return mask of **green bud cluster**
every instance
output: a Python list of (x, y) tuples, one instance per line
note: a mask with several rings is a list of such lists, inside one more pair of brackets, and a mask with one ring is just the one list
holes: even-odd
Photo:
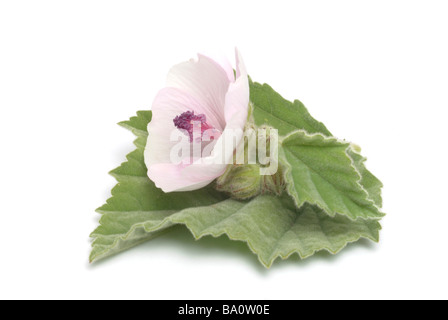
[[(229, 165), (225, 173), (216, 180), (216, 190), (227, 193), (234, 199), (243, 200), (252, 198), (262, 194), (272, 194), (281, 195), (285, 189), (285, 183), (282, 169), (279, 165), (277, 172), (272, 175), (262, 175), (259, 170), (266, 166), (258, 163), (256, 164), (235, 164)], [(267, 134), (267, 151), (268, 153), (271, 147), (269, 138), (270, 128), (263, 125), (260, 130), (266, 130)], [(246, 126), (246, 130), (251, 129), (255, 131), (257, 129), (253, 121), (249, 120)], [(248, 160), (248, 142), (244, 140), (244, 157)], [(234, 163), (240, 163), (242, 162), (237, 162), (235, 157)]]
[(244, 164), (246, 165), (229, 165), (226, 172), (222, 176), (217, 179), (216, 186), (216, 190), (227, 193), (233, 198), (241, 200), (249, 199), (262, 194), (272, 194), (281, 195), (285, 188), (285, 184), (281, 168), (273, 175), (260, 175), (260, 165)]

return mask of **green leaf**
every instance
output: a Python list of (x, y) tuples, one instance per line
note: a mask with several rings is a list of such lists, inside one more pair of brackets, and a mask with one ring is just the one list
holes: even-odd
[[(266, 84), (253, 83), (251, 80), (250, 87), (251, 100), (254, 105), (254, 109), (253, 113), (255, 122), (258, 126), (264, 125), (268, 125), (278, 129), (281, 136), (286, 136), (296, 131), (302, 130), (310, 134), (320, 134), (327, 137), (333, 136), (328, 129), (320, 122), (314, 119), (302, 103), (297, 100), (293, 102), (288, 101)], [(361, 207), (365, 201), (369, 202), (373, 201), (377, 207), (382, 207), (382, 202), (381, 193), (382, 183), (366, 168), (364, 163), (366, 159), (361, 155), (350, 148), (346, 148), (347, 155), (352, 159), (352, 164), (361, 177), (352, 177), (352, 181), (357, 180), (364, 192), (359, 190), (355, 187), (356, 193), (360, 196), (364, 194), (365, 199), (361, 201)], [(307, 178), (305, 172), (301, 172), (296, 167), (294, 172), (296, 176), (301, 176), (305, 181), (295, 180), (295, 187), (299, 189), (301, 184), (308, 184)], [(300, 206), (303, 202), (304, 195), (299, 193), (307, 193), (306, 189), (298, 193), (292, 189), (291, 194)], [(321, 197), (316, 190), (307, 196), (314, 199), (311, 203), (323, 203)], [(332, 215), (336, 212), (329, 209), (329, 206), (323, 206)], [(314, 159), (312, 164), (317, 165), (320, 160)], [(370, 212), (365, 212), (364, 217), (372, 216)], [(353, 218), (358, 216), (354, 211), (353, 215), (347, 214)], [(381, 216), (377, 212), (373, 214), (374, 217)], [(353, 171), (350, 175), (354, 176)], [(379, 210), (372, 209), (374, 212)]]
[[(144, 152), (147, 136), (147, 126), (151, 119), (151, 112), (144, 111), (127, 121), (119, 124), (132, 131), (138, 137), (135, 142), (137, 149), (129, 154), (126, 162), (110, 173), (119, 182), (112, 191), (112, 197), (96, 212), (103, 214), (102, 223), (91, 235), (94, 239), (92, 244), (93, 248), (90, 257), (91, 262), (119, 252), (152, 238), (157, 234), (150, 234), (142, 233), (132, 239), (120, 240), (116, 235), (129, 230), (140, 218), (147, 222), (154, 218), (158, 219), (187, 208), (212, 205), (227, 198), (224, 194), (218, 192), (211, 186), (193, 192), (165, 193), (156, 187), (147, 175), (147, 169), (144, 162)], [(130, 225), (125, 223), (132, 221)]]
[(257, 126), (267, 125), (279, 130), (279, 135), (284, 136), (296, 130), (304, 130), (310, 133), (321, 133), (327, 136), (331, 136), (331, 134), (325, 126), (325, 125), (319, 122), (312, 117), (304, 105), (300, 101), (296, 100), (292, 102), (284, 99), (267, 84), (261, 84), (250, 81), (250, 99), (254, 106), (253, 115)]
[(383, 186), (382, 182), (369, 171), (367, 169), (365, 166), (366, 159), (362, 155), (351, 149), (347, 149), (349, 156), (353, 159), (353, 163), (359, 173), (362, 177), (360, 183), (369, 194), (369, 198), (373, 200), (376, 205), (380, 208), (382, 207), (382, 200), (381, 191)]
[(289, 183), (288, 192), (292, 197), (265, 195), (246, 201), (233, 200), (218, 192), (211, 186), (192, 192), (173, 193), (165, 194), (149, 180), (144, 162), (144, 151), (147, 139), (147, 126), (151, 119), (151, 111), (140, 111), (128, 121), (119, 124), (132, 131), (137, 137), (135, 144), (137, 149), (129, 154), (126, 162), (110, 173), (119, 181), (106, 204), (97, 210), (101, 215), (100, 226), (90, 235), (94, 238), (90, 260), (95, 261), (120, 252), (164, 233), (176, 225), (185, 225), (197, 239), (209, 235), (216, 237), (227, 235), (230, 239), (247, 242), (262, 264), (269, 268), (278, 257), (285, 259), (296, 252), (300, 257), (306, 258), (321, 250), (337, 253), (349, 243), (364, 237), (378, 242), (380, 226), (376, 220), (384, 215), (378, 209), (382, 204), (381, 191), (382, 183), (364, 167), (365, 158), (351, 148), (349, 143), (335, 139), (324, 125), (313, 118), (300, 101), (288, 102), (267, 85), (263, 85), (250, 81), (251, 100), (254, 105), (253, 116), (257, 126), (266, 125), (277, 128), (282, 136), (281, 160), (286, 169), (286, 178)]
[[(310, 134), (302, 130), (290, 134), (281, 141), (281, 161), (286, 168), (285, 175), (288, 193), (293, 197), (297, 206), (300, 207), (306, 202), (317, 205), (331, 216), (342, 214), (354, 220), (358, 218), (378, 219), (384, 216), (361, 183), (361, 179), (372, 192), (372, 197), (378, 201), (378, 185), (373, 181), (372, 176), (366, 174), (366, 170), (363, 164), (363, 159), (357, 157), (355, 162), (349, 155), (353, 153), (350, 144), (321, 134)], [(366, 178), (362, 178), (357, 167), (362, 170)]]
[(152, 112), (150, 111), (138, 111), (136, 116), (127, 121), (120, 122), (119, 125), (132, 131), (136, 136), (141, 137), (147, 138), (148, 134), (147, 129), (147, 127), (150, 122), (152, 118)]
[[(186, 209), (176, 212), (131, 212), (124, 214), (116, 212), (103, 215), (100, 228), (93, 234), (96, 238), (98, 251), (114, 253), (158, 235), (176, 224), (185, 225), (192, 233), (196, 239), (209, 235), (216, 237), (226, 235), (233, 240), (245, 241), (264, 266), (270, 267), (277, 257), (285, 259), (297, 252), (301, 258), (306, 258), (321, 250), (326, 250), (335, 254), (345, 247), (347, 243), (356, 241), (362, 237), (378, 242), (378, 233), (381, 227), (378, 222), (370, 220), (351, 221), (343, 216), (330, 217), (315, 206), (305, 204), (301, 209), (297, 209), (289, 196), (280, 197), (268, 195), (264, 195), (244, 202), (231, 199), (227, 199), (213, 205)], [(96, 258), (105, 257), (97, 254)]]

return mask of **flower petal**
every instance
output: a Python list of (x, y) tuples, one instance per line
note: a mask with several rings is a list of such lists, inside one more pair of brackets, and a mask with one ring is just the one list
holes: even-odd
[[(173, 120), (176, 116), (187, 111), (194, 111), (197, 113), (205, 113), (207, 109), (198, 101), (193, 97), (178, 89), (174, 88), (165, 88), (160, 91), (156, 97), (152, 105), (153, 117), (148, 126), (148, 136), (147, 147), (145, 150), (145, 163), (148, 169), (148, 176), (155, 184), (165, 192), (196, 190), (205, 186), (214, 180), (218, 176), (211, 175), (201, 166), (193, 165), (187, 166), (173, 163), (171, 157), (171, 152), (174, 146), (179, 146), (183, 141), (171, 141), (171, 135), (179, 131), (174, 125)], [(212, 116), (206, 120), (211, 125), (217, 127), (219, 131), (223, 130)], [(189, 174), (189, 169), (184, 174), (184, 170), (191, 167), (198, 167), (198, 174)], [(185, 149), (190, 150), (190, 143), (189, 139), (184, 139)], [(225, 166), (220, 165), (219, 174)]]
[[(241, 141), (248, 114), (249, 102), (249, 86), (248, 77), (240, 54), (236, 50), (237, 72), (237, 78), (232, 80), (233, 72), (227, 65), (222, 66), (206, 56), (200, 55), (197, 61), (192, 60), (178, 65), (172, 68), (168, 76), (167, 82), (168, 88), (160, 91), (153, 104), (153, 118), (148, 127), (148, 146), (145, 152), (145, 162), (148, 168), (148, 175), (155, 184), (165, 192), (196, 190), (205, 186), (224, 173), (228, 164), (232, 162), (235, 148)], [(179, 141), (170, 141), (173, 132), (177, 130), (173, 123), (173, 118), (187, 111), (192, 111), (206, 115), (208, 124), (222, 132), (221, 136), (211, 144), (214, 151), (190, 165), (173, 163), (171, 157), (172, 148), (179, 145)], [(225, 145), (230, 135), (236, 144)], [(185, 148), (189, 150), (190, 144), (189, 139), (184, 139)]]
[(234, 69), (229, 61), (226, 56), (222, 54), (217, 52), (208, 51), (204, 51), (200, 54), (207, 57), (220, 65), (224, 70), (225, 71), (230, 82), (234, 82), (235, 80), (235, 76)]
[(197, 190), (206, 186), (216, 178), (206, 180), (202, 180), (196, 181), (192, 180), (192, 177), (184, 175), (182, 171), (182, 167), (170, 164), (154, 164), (148, 172), (149, 178), (155, 183), (157, 187), (161, 189), (167, 193), (176, 191), (176, 192)]
[(171, 164), (170, 153), (173, 147), (179, 143), (178, 141), (170, 141), (172, 133), (178, 131), (173, 122), (174, 118), (186, 111), (201, 110), (206, 109), (196, 99), (175, 88), (165, 88), (160, 91), (153, 102), (152, 109), (153, 117), (148, 126), (148, 136), (147, 147), (145, 151), (145, 162), (148, 168), (156, 163), (162, 163)]
[[(225, 97), (225, 118), (227, 125), (232, 118), (235, 122), (236, 121), (235, 125), (241, 129), (243, 129), (246, 122), (248, 113), (250, 96), (249, 91), (249, 84), (247, 72), (244, 63), (240, 54), (236, 48), (237, 77), (234, 83), (231, 83), (228, 89), (228, 91)], [(238, 113), (240, 116), (235, 117)], [(243, 115), (245, 112), (245, 116)]]
[(206, 157), (199, 160), (195, 163), (187, 167), (182, 170), (183, 175), (199, 180), (202, 179), (209, 179), (213, 180), (222, 175), (225, 171), (227, 166), (233, 158), (234, 148), (228, 148), (225, 139), (231, 137), (236, 140), (234, 146), (238, 146), (242, 139), (245, 125), (247, 121), (249, 105), (249, 84), (248, 77), (244, 63), (238, 50), (236, 50), (237, 76), (236, 81), (230, 84), (225, 97), (225, 114), (226, 126), (221, 136), (215, 145), (211, 156)]
[(225, 101), (225, 97), (230, 83), (226, 71), (217, 63), (211, 59), (202, 55), (198, 55), (198, 61), (192, 60), (174, 66), (170, 71), (167, 78), (167, 86), (177, 88), (183, 91), (197, 100), (206, 108), (205, 114), (209, 117), (216, 119), (220, 128), (225, 128), (225, 117), (224, 113)]

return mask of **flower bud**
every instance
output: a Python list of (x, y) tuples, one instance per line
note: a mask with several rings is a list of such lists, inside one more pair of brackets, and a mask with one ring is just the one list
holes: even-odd
[(277, 172), (273, 175), (266, 175), (262, 176), (262, 190), (261, 190), (263, 194), (268, 194), (266, 193), (274, 194), (279, 196), (282, 194), (286, 187), (283, 175), (283, 170), (279, 167)]
[(252, 198), (260, 194), (262, 185), (262, 177), (259, 173), (259, 165), (230, 165), (225, 173), (217, 179), (216, 190), (227, 193), (233, 198), (242, 200)]
[(252, 165), (248, 164), (249, 165), (230, 165), (225, 173), (217, 179), (216, 188), (219, 191), (227, 193), (234, 199), (243, 200), (252, 198), (261, 194), (270, 194), (281, 195), (285, 189), (285, 184), (281, 168), (273, 175), (260, 175), (260, 166), (256, 164)]

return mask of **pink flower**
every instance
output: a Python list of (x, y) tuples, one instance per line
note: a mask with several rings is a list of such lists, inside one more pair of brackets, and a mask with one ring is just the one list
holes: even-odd
[[(241, 141), (248, 115), (249, 101), (249, 88), (248, 77), (240, 54), (236, 50), (236, 77), (230, 63), (219, 63), (206, 56), (198, 55), (198, 60), (191, 60), (175, 66), (170, 70), (167, 80), (167, 87), (160, 91), (153, 102), (152, 109), (153, 116), (148, 128), (148, 141), (145, 153), (145, 162), (148, 169), (148, 176), (155, 184), (165, 192), (196, 190), (206, 186), (224, 173), (228, 164), (232, 163), (235, 147), (225, 148), (226, 143), (224, 138), (229, 131), (235, 136), (236, 147)], [(182, 162), (178, 163), (173, 162), (172, 152), (180, 146), (187, 150), (195, 148), (195, 143), (201, 151), (200, 158), (185, 154)], [(173, 133), (184, 137), (181, 142), (173, 140)], [(199, 131), (195, 132), (197, 126)]]

